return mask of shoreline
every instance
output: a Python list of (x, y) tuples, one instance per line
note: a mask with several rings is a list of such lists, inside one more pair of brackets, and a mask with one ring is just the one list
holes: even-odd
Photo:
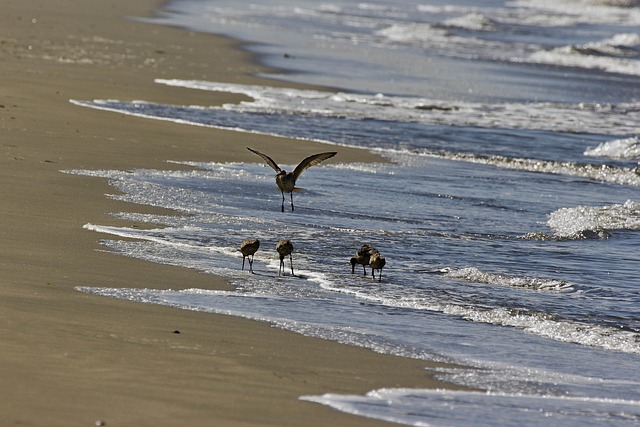
[[(379, 354), (364, 349), (302, 336), (251, 320), (93, 296), (77, 291), (75, 286), (229, 289), (225, 279), (196, 271), (146, 262), (110, 253), (99, 245), (100, 235), (82, 228), (85, 223), (130, 224), (109, 216), (109, 212), (167, 212), (107, 198), (114, 190), (105, 180), (68, 174), (62, 170), (85, 169), (180, 168), (166, 161), (256, 161), (245, 148), (246, 144), (261, 150), (279, 150), (282, 162), (290, 162), (323, 148), (323, 144), (163, 122), (77, 107), (69, 99), (121, 98), (180, 104), (211, 105), (237, 101), (241, 96), (168, 87), (154, 83), (154, 78), (179, 78), (294, 87), (298, 85), (255, 77), (266, 70), (236, 40), (127, 19), (132, 16), (151, 16), (166, 3), (158, 0), (101, 2), (30, 0), (7, 0), (2, 24), (6, 34), (0, 40), (3, 87), (0, 93), (0, 125), (3, 130), (0, 195), (2, 199), (0, 266), (0, 337), (4, 345), (0, 353), (0, 425), (91, 426), (99, 420), (109, 425), (179, 425), (186, 420), (192, 425), (265, 426), (345, 424), (375, 426), (389, 423), (348, 415), (314, 403), (300, 401), (298, 396), (331, 393), (363, 393), (380, 387), (451, 387), (432, 378), (427, 369), (429, 362)], [(380, 159), (365, 151), (339, 147), (341, 162)]]

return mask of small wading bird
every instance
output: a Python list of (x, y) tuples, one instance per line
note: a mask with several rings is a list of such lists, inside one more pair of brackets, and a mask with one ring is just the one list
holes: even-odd
[(244, 270), (245, 258), (249, 258), (249, 272), (253, 273), (252, 267), (254, 255), (257, 251), (260, 245), (260, 241), (256, 239), (247, 239), (243, 240), (238, 250), (242, 253), (243, 257), (242, 270)]
[(276, 171), (276, 183), (282, 194), (282, 204), (281, 211), (284, 212), (285, 193), (290, 193), (291, 201), (291, 210), (294, 211), (293, 198), (293, 191), (300, 190), (295, 187), (296, 181), (303, 171), (310, 167), (318, 164), (325, 160), (330, 158), (336, 155), (336, 152), (328, 152), (312, 155), (306, 158), (299, 163), (292, 172), (287, 172), (279, 167), (270, 157), (262, 153), (248, 147), (247, 149), (259, 156), (271, 167)]
[(382, 274), (382, 270), (386, 263), (385, 257), (383, 256), (378, 252), (375, 253), (370, 256), (370, 265), (372, 269), (372, 275), (375, 280), (375, 270), (379, 270), (379, 281), (381, 281)]
[(294, 272), (292, 262), (292, 257), (291, 253), (293, 252), (293, 247), (292, 243), (288, 240), (280, 239), (276, 245), (276, 251), (278, 252), (280, 261), (279, 271), (279, 275), (282, 273), (283, 276), (285, 267), (284, 258), (288, 255), (290, 259), (291, 273), (294, 276)]
[(366, 266), (370, 264), (370, 257), (374, 254), (379, 252), (375, 248), (371, 247), (367, 244), (363, 244), (354, 257), (351, 258), (350, 261), (352, 268), (352, 275), (355, 271), (355, 265), (360, 263), (363, 267), (363, 274), (366, 275)]

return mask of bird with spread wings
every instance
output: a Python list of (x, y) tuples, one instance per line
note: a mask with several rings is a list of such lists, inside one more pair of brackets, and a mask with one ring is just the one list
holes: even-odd
[(293, 198), (293, 192), (298, 189), (295, 187), (296, 181), (303, 171), (310, 167), (318, 164), (336, 155), (336, 152), (326, 152), (312, 155), (302, 160), (295, 168), (292, 172), (288, 172), (280, 168), (269, 156), (251, 148), (247, 147), (248, 150), (261, 157), (269, 166), (275, 170), (276, 174), (276, 183), (282, 194), (282, 212), (284, 212), (285, 193), (290, 193), (291, 201), (291, 210), (294, 211)]

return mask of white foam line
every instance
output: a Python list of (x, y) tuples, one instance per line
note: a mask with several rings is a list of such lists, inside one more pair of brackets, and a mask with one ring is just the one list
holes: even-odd
[(616, 159), (640, 159), (640, 137), (636, 136), (631, 138), (618, 139), (602, 143), (596, 147), (585, 150), (584, 155), (587, 156), (604, 157)]
[(640, 203), (628, 200), (623, 204), (615, 204), (607, 206), (596, 207), (586, 206), (580, 206), (568, 208), (561, 208), (549, 214), (547, 225), (553, 229), (557, 235), (564, 237), (572, 236), (584, 231), (589, 230), (595, 231), (600, 230), (640, 230)]
[(495, 274), (485, 272), (473, 267), (458, 269), (453, 269), (445, 273), (445, 276), (456, 279), (461, 279), (467, 281), (495, 285), (546, 291), (563, 291), (572, 290), (573, 286), (569, 283), (563, 280), (557, 280), (544, 278), (530, 277), (518, 277)]
[(531, 172), (575, 176), (614, 184), (640, 186), (640, 177), (636, 169), (626, 168), (622, 168), (606, 165), (601, 165), (583, 164), (572, 162), (560, 162), (544, 160), (520, 158), (510, 158), (502, 156), (494, 156), (482, 157), (464, 154), (453, 154), (452, 156), (443, 156), (452, 160), (459, 160), (474, 163), (491, 165), (507, 169), (520, 170)]
[[(423, 389), (401, 388), (383, 388), (370, 391), (364, 396), (379, 399), (384, 399), (404, 394), (421, 395), (446, 394), (464, 396), (473, 396), (506, 397), (516, 399), (527, 399), (556, 400), (569, 402), (588, 403), (596, 403), (620, 405), (635, 406), (640, 407), (640, 401), (615, 398), (589, 397), (578, 396), (556, 395), (516, 394), (492, 391), (465, 391), (441, 389)], [(323, 398), (337, 398), (346, 397), (347, 395), (328, 393), (321, 396), (301, 396), (300, 400), (307, 400), (317, 402)]]
[[(587, 419), (596, 422), (594, 415), (605, 416), (599, 421), (607, 425), (606, 419), (619, 420), (623, 417), (627, 422), (632, 423), (640, 418), (637, 412), (640, 402), (635, 400), (614, 399), (594, 397), (522, 394), (492, 392), (433, 389), (384, 388), (370, 391), (364, 395), (354, 395), (331, 393), (320, 395), (302, 395), (298, 399), (305, 401), (321, 404), (349, 414), (414, 426), (425, 426), (440, 425), (439, 420), (448, 420), (444, 425), (492, 425), (500, 422), (491, 418), (491, 414), (497, 404), (502, 407), (500, 415), (508, 418), (501, 420), (509, 425), (536, 425), (546, 419), (543, 424), (580, 425)], [(593, 413), (593, 406), (606, 405), (606, 409)], [(424, 407), (424, 414), (419, 411), (420, 405)], [(405, 403), (407, 398), (414, 403)]]
[(236, 111), (271, 112), (278, 111), (292, 113), (350, 117), (422, 123), (466, 126), (497, 127), (508, 129), (525, 129), (567, 132), (588, 132), (597, 134), (628, 135), (637, 132), (637, 118), (640, 114), (640, 104), (628, 103), (618, 105), (538, 103), (520, 104), (516, 103), (488, 104), (465, 102), (448, 102), (421, 98), (396, 96), (357, 94), (338, 92), (324, 92), (262, 86), (229, 84), (204, 81), (155, 79), (158, 84), (229, 93), (239, 93), (251, 97), (253, 101), (236, 104), (225, 104), (224, 109)]

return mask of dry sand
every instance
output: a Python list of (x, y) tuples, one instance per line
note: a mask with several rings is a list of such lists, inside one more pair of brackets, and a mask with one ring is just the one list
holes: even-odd
[[(270, 152), (289, 164), (324, 147), (317, 144), (147, 120), (73, 106), (68, 99), (120, 98), (187, 104), (211, 105), (240, 99), (236, 96), (154, 85), (153, 78), (175, 78), (280, 85), (251, 76), (262, 69), (232, 40), (129, 20), (125, 16), (151, 16), (160, 2), (151, 0), (3, 0), (0, 22), (0, 202), (0, 426), (91, 426), (101, 419), (108, 426), (274, 426), (383, 425), (387, 423), (346, 415), (316, 404), (298, 400), (298, 396), (330, 392), (361, 393), (380, 387), (445, 386), (431, 379), (424, 362), (376, 354), (366, 350), (305, 337), (242, 319), (133, 303), (88, 295), (73, 289), (78, 286), (228, 289), (224, 279), (185, 269), (157, 265), (100, 251), (98, 234), (82, 229), (83, 223), (119, 224), (108, 212), (150, 210), (112, 200), (104, 195), (114, 191), (103, 180), (65, 174), (61, 170), (85, 168), (93, 169), (168, 168), (166, 160), (223, 161), (257, 160), (243, 148), (247, 145)], [(375, 159), (373, 155), (340, 148), (340, 161)]]

